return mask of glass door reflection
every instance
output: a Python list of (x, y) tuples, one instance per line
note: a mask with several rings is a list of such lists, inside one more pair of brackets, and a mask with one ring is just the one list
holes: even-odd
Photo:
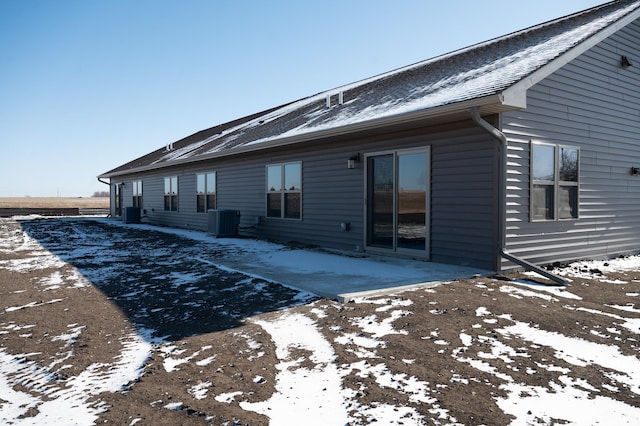
[(369, 202), (368, 217), (368, 245), (377, 247), (393, 249), (394, 227), (394, 168), (393, 155), (383, 155), (368, 158), (368, 198)]
[(367, 227), (366, 246), (397, 252), (399, 251), (416, 254), (420, 257), (427, 257), (428, 247), (428, 193), (429, 183), (428, 150), (417, 151), (413, 150), (367, 156)]
[(416, 250), (426, 250), (426, 234), (427, 172), (427, 160), (425, 151), (420, 153), (400, 154), (398, 158), (397, 209), (396, 217), (397, 229), (397, 248)]

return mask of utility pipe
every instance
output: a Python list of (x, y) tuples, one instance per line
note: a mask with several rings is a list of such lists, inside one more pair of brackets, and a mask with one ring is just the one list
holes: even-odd
[(470, 114), (473, 122), (494, 137), (499, 143), (500, 150), (499, 173), (500, 184), (499, 185), (499, 193), (498, 230), (498, 252), (500, 256), (522, 267), (526, 270), (535, 272), (559, 284), (564, 286), (568, 285), (569, 281), (542, 268), (527, 261), (517, 257), (511, 254), (506, 251), (506, 210), (507, 202), (506, 197), (507, 175), (507, 139), (503, 132), (493, 126), (481, 117), (477, 106), (470, 108)]
[[(109, 182), (103, 181), (101, 177), (97, 177), (97, 179), (99, 182), (109, 186), (109, 187), (111, 186)], [(108, 213), (107, 217), (111, 217), (111, 205), (109, 208), (109, 215)]]

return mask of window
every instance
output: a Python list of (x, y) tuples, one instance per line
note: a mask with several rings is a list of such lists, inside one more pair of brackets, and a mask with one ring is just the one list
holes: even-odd
[(551, 145), (531, 143), (531, 195), (530, 200), (532, 221), (574, 219), (578, 219), (579, 201), (579, 148), (557, 145)]
[(178, 176), (173, 176), (171, 177), (164, 177), (164, 210), (169, 211), (178, 211)]
[(123, 202), (122, 193), (122, 183), (119, 183), (114, 185), (114, 200), (115, 216), (121, 216), (122, 214), (122, 200)]
[(132, 182), (133, 188), (133, 206), (135, 207), (142, 208), (142, 198), (143, 194), (142, 185), (142, 180), (137, 180)]
[(210, 209), (216, 209), (216, 175), (215, 171), (210, 173), (196, 174), (196, 186), (197, 208), (197, 212), (206, 212)]
[(268, 166), (266, 171), (267, 175), (267, 217), (301, 219), (301, 205), (302, 189), (301, 162), (295, 162)]

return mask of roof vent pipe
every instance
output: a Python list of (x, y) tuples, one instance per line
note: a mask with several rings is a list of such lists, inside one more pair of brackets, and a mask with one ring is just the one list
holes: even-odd
[[(473, 122), (491, 135), (499, 142), (500, 148), (499, 175), (500, 182), (499, 187), (499, 206), (498, 213), (499, 221), (498, 230), (499, 234), (498, 243), (498, 251), (500, 256), (522, 267), (526, 270), (535, 272), (561, 285), (567, 286), (569, 281), (546, 270), (536, 265), (530, 263), (511, 254), (506, 251), (506, 196), (507, 174), (506, 170), (507, 160), (507, 150), (508, 146), (506, 136), (498, 129), (493, 126), (482, 118), (477, 107), (473, 107), (469, 110)], [(500, 265), (498, 265), (498, 272), (501, 270)]]

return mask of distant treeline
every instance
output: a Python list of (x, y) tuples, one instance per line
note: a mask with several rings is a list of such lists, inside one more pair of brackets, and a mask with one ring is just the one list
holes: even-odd
[(92, 197), (109, 197), (110, 195), (111, 194), (107, 191), (97, 191), (93, 193)]

